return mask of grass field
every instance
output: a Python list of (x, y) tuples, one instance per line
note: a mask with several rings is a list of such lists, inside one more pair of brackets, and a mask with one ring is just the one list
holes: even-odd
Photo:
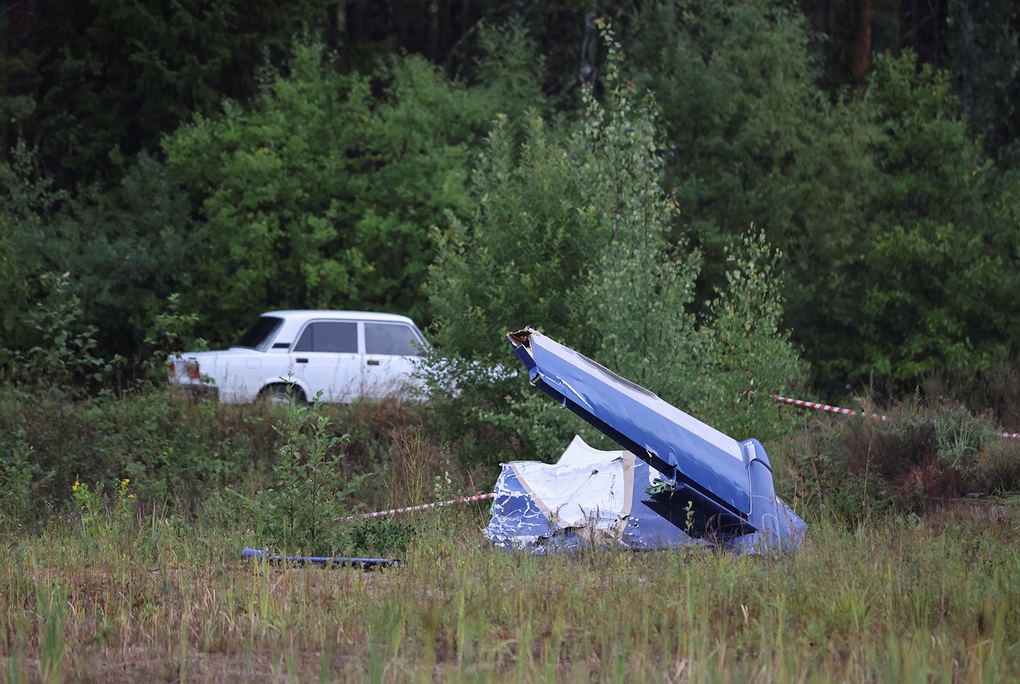
[[(1020, 682), (1020, 440), (1002, 440), (989, 422), (944, 405), (910, 408), (889, 421), (813, 419), (798, 423), (787, 439), (770, 446), (778, 490), (808, 522), (808, 537), (799, 551), (783, 556), (743, 557), (703, 550), (628, 551), (596, 548), (547, 558), (495, 551), (481, 532), (489, 519), (486, 501), (421, 511), (375, 527), (346, 517), (350, 513), (447, 499), (486, 490), (494, 465), (462, 466), (464, 442), (450, 445), (434, 414), (391, 404), (317, 407), (238, 407), (170, 401), (158, 393), (93, 402), (0, 399), (0, 678), (8, 682), (475, 682)], [(401, 556), (402, 566), (383, 570), (280, 566), (240, 559), (243, 546), (355, 550)], [(974, 491), (1014, 493), (1013, 500), (960, 497)], [(501, 434), (480, 432), (474, 448), (483, 453)]]
[(282, 567), (240, 560), (242, 541), (231, 530), (155, 515), (118, 517), (116, 508), (89, 530), (78, 519), (53, 523), (43, 533), (10, 542), (0, 577), (1, 654), (6, 681), (157, 682), (323, 681), (762, 682), (1020, 682), (1020, 509), (1008, 503), (963, 502), (923, 517), (899, 517), (851, 530), (823, 520), (809, 520), (808, 539), (798, 552), (780, 557), (739, 557), (715, 552), (671, 551), (637, 553), (595, 549), (571, 555), (540, 557), (495, 552), (480, 533), (488, 518), (484, 504), (416, 513), (403, 567), (368, 572), (346, 568)]

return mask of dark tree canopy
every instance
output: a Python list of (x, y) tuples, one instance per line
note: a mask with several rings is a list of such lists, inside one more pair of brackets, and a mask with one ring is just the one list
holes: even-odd
[[(1015, 291), (1020, 227), (1020, 5), (989, 0), (585, 0), (416, 0), (401, 3), (360, 0), (215, 0), (5, 0), (0, 11), (0, 254), (6, 359), (43, 344), (31, 320), (54, 297), (74, 297), (82, 320), (96, 326), (97, 353), (143, 356), (169, 300), (218, 338), (227, 337), (255, 312), (278, 306), (354, 306), (402, 311), (427, 323), (435, 316), (421, 284), (437, 253), (431, 229), (460, 225), (484, 206), (502, 206), (513, 224), (555, 222), (568, 245), (586, 238), (570, 233), (577, 220), (564, 201), (582, 176), (519, 178), (521, 202), (498, 204), (509, 179), (476, 175), (488, 136), (498, 134), (511, 151), (530, 139), (557, 150), (583, 116), (582, 92), (610, 103), (605, 75), (618, 66), (624, 88), (654, 98), (663, 190), (681, 210), (664, 235), (677, 259), (688, 246), (705, 255), (688, 307), (698, 320), (708, 320), (714, 293), (731, 278), (725, 249), (753, 223), (783, 258), (776, 266), (786, 284), (783, 324), (824, 388), (880, 377), (899, 389), (941, 366), (979, 372), (1020, 347), (1020, 313), (1008, 294)], [(613, 44), (601, 43), (598, 26), (615, 26)], [(543, 120), (540, 138), (528, 127)], [(468, 233), (464, 249), (480, 247)]]
[(296, 34), (325, 24), (339, 0), (308, 0), (252, 2), (225, 0), (210, 3), (197, 0), (124, 2), (120, 0), (25, 0), (7, 4), (7, 47), (0, 66), (9, 111), (5, 113), (7, 146), (19, 136), (38, 149), (43, 168), (73, 181), (104, 179), (116, 165), (109, 157), (115, 150), (126, 156), (157, 147), (160, 136), (188, 120), (193, 114), (214, 111), (223, 98), (247, 100), (255, 91), (257, 65), (286, 55)]

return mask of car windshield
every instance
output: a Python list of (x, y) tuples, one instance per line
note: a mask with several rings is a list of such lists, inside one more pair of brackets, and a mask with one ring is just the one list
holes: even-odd
[(261, 316), (241, 337), (234, 346), (256, 349), (260, 351), (265, 351), (268, 347), (278, 329), (283, 324), (283, 319), (272, 316)]

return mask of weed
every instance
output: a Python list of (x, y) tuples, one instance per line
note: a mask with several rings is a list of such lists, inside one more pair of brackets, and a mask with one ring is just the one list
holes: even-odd
[(37, 600), (40, 642), (39, 647), (42, 681), (47, 684), (57, 684), (63, 680), (64, 663), (66, 647), (65, 637), (68, 615), (68, 599), (66, 590), (59, 584), (49, 586), (40, 586), (37, 591)]
[(997, 493), (1003, 493), (1020, 490), (1020, 439), (1014, 438), (1000, 438), (987, 442), (981, 455), (981, 471), (984, 479), (983, 486), (985, 491)]
[(101, 532), (104, 514), (101, 488), (94, 489), (85, 483), (81, 483), (77, 478), (72, 486), (72, 495), (81, 515), (82, 532), (87, 536), (95, 535)]
[(413, 425), (396, 435), (399, 452), (399, 458), (390, 477), (387, 495), (388, 506), (394, 507), (422, 503), (433, 493), (429, 487), (428, 479), (435, 466), (436, 457), (432, 445), (426, 437), (421, 425)]
[(934, 419), (936, 448), (940, 465), (959, 474), (967, 488), (972, 490), (982, 487), (982, 461), (981, 456), (987, 443), (1000, 439), (995, 433), (991, 424), (971, 416), (963, 410), (956, 410), (947, 415), (936, 415)]
[(77, 479), (71, 488), (72, 497), (80, 514), (81, 530), (85, 537), (125, 538), (134, 535), (135, 497), (130, 488), (130, 479), (125, 478), (120, 481), (116, 490), (113, 501), (108, 501), (101, 486), (91, 487)]
[(410, 541), (415, 537), (415, 529), (409, 524), (386, 518), (351, 520), (346, 523), (346, 539), (352, 551), (358, 555), (387, 556), (404, 554)]

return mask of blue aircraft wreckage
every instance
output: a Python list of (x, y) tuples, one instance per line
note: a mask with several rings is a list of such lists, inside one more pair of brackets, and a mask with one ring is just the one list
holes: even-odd
[(574, 549), (586, 543), (614, 543), (633, 550), (680, 546), (715, 546), (738, 553), (761, 553), (793, 550), (805, 536), (806, 524), (776, 495), (769, 458), (756, 438), (740, 442), (681, 411), (648, 390), (625, 379), (579, 353), (529, 327), (506, 336), (528, 371), (531, 383), (615, 441), (623, 451), (594, 450), (577, 436), (555, 464), (522, 461), (504, 464), (495, 488), (491, 521), (484, 533), (497, 547), (525, 549), (535, 553)]

